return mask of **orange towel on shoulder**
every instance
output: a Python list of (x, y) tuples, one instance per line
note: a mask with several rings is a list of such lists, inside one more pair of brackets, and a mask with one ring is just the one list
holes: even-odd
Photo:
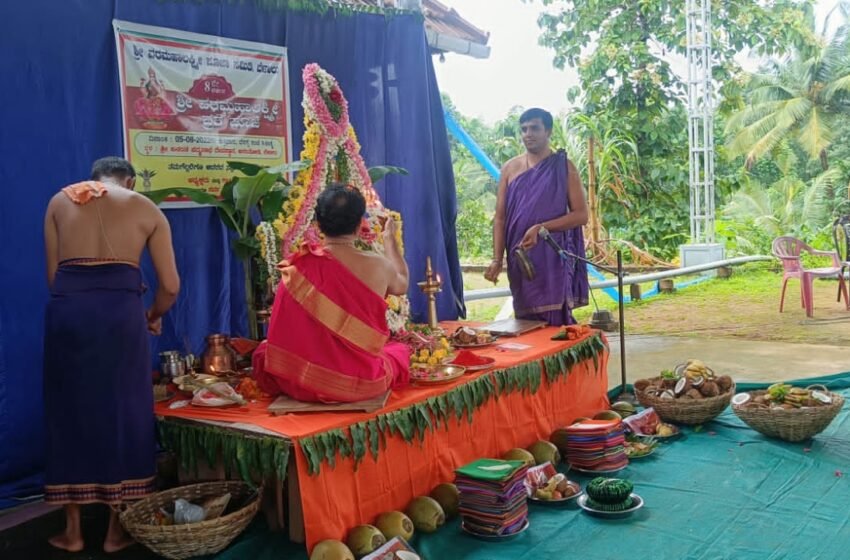
[(101, 182), (95, 181), (85, 181), (70, 185), (61, 190), (66, 195), (75, 203), (80, 205), (84, 205), (88, 203), (92, 200), (103, 196), (108, 192), (106, 188)]

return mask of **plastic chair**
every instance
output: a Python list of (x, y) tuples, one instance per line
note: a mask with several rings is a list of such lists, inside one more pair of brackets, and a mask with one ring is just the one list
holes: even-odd
[[(850, 215), (845, 215), (835, 219), (833, 223), (833, 239), (841, 268), (840, 273), (842, 279), (845, 275), (845, 271), (850, 269)], [(841, 301), (841, 290), (839, 285), (837, 301)]]
[[(784, 272), (779, 311), (783, 312), (785, 292), (788, 280), (792, 278), (800, 279), (802, 307), (806, 310), (807, 317), (813, 317), (813, 293), (812, 286), (815, 278), (839, 277), (839, 291), (844, 294), (846, 308), (850, 310), (847, 287), (841, 274), (841, 264), (837, 252), (815, 250), (799, 239), (789, 236), (784, 236), (774, 239), (772, 246), (772, 254), (781, 260)], [(812, 255), (827, 256), (832, 257), (833, 267), (828, 267), (806, 269), (802, 267), (801, 255), (804, 251)]]

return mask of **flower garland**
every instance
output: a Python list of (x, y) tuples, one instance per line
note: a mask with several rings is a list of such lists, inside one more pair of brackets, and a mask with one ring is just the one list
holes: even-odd
[[(316, 200), (324, 185), (337, 181), (352, 185), (363, 194), (367, 204), (367, 213), (359, 231), (358, 245), (364, 249), (383, 253), (383, 224), (389, 219), (396, 221), (396, 242), (403, 253), (402, 224), (401, 215), (384, 208), (373, 186), (360, 151), (361, 147), (349, 119), (347, 101), (335, 78), (313, 62), (305, 66), (302, 73), (304, 88), (303, 108), (305, 129), (301, 159), (311, 161), (311, 165), (299, 172), (288, 198), (283, 204), (281, 217), (274, 221), (274, 229), (281, 240), (281, 250), (285, 258), (297, 251), (303, 242), (318, 242), (321, 236), (312, 225)], [(404, 329), (410, 314), (408, 298), (391, 296), (388, 300), (387, 322), (390, 329), (394, 333)]]
[(261, 256), (265, 262), (267, 274), (273, 286), (277, 286), (281, 278), (281, 274), (278, 265), (281, 259), (276, 231), (274, 226), (270, 223), (266, 221), (262, 221), (257, 226), (255, 237), (259, 240)]

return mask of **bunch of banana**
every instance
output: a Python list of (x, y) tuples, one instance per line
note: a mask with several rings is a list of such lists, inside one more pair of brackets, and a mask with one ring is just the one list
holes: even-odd
[(685, 377), (692, 380), (696, 378), (710, 379), (714, 377), (713, 371), (708, 368), (702, 361), (695, 359), (689, 359), (683, 372)]
[(795, 387), (785, 384), (778, 383), (773, 385), (768, 388), (768, 392), (765, 396), (765, 400), (779, 404), (788, 404), (796, 408), (799, 408), (807, 404), (811, 399), (811, 391), (803, 388)]

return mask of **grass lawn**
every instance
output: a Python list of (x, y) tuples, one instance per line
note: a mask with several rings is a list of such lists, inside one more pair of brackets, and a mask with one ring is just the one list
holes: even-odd
[[(735, 267), (730, 279), (713, 279), (679, 290), (673, 294), (663, 294), (625, 305), (626, 331), (631, 334), (691, 336), (695, 337), (732, 338), (850, 346), (850, 313), (845, 310), (844, 303), (836, 303), (837, 282), (833, 280), (816, 281), (814, 288), (814, 318), (807, 318), (800, 302), (799, 282), (791, 279), (786, 292), (785, 311), (780, 314), (778, 308), (782, 274), (776, 268), (762, 264)], [(468, 306), (469, 320), (488, 321), (495, 317), (505, 300), (472, 301)], [(464, 286), (466, 290), (493, 287), (478, 273), (464, 274)], [(600, 307), (608, 309), (616, 314), (616, 302), (600, 291), (595, 291), (596, 300)], [(593, 303), (575, 311), (576, 318), (583, 323), (589, 320), (593, 310)], [(641, 285), (644, 293), (652, 287), (652, 283)], [(508, 286), (504, 275), (499, 285)]]

